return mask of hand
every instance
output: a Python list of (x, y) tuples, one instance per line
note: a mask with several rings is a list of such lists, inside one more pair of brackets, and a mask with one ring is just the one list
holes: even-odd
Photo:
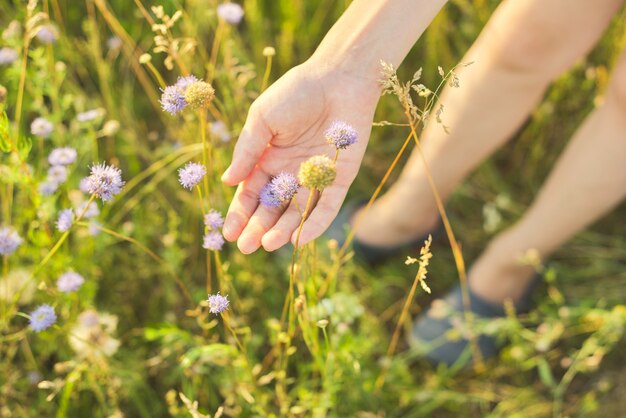
[[(256, 251), (261, 245), (268, 251), (273, 251), (291, 241), (295, 243), (297, 230), (301, 219), (300, 213), (292, 202), (286, 207), (272, 208), (258, 205), (259, 192), (272, 176), (285, 170), (297, 175), (300, 163), (312, 156), (322, 154), (334, 158), (335, 148), (324, 141), (324, 132), (333, 120), (344, 120), (358, 131), (358, 143), (338, 153), (336, 181), (322, 192), (304, 225), (298, 244), (302, 245), (321, 235), (336, 216), (349, 188), (359, 169), (369, 138), (373, 116), (379, 96), (379, 91), (374, 81), (367, 81), (336, 69), (324, 69), (310, 60), (285, 74), (252, 104), (245, 124), (235, 147), (232, 162), (221, 179), (228, 185), (239, 185), (229, 209), (223, 229), (224, 237), (229, 241), (237, 241), (239, 249), (246, 254)], [(304, 210), (309, 190), (301, 189), (296, 196), (300, 210)]]

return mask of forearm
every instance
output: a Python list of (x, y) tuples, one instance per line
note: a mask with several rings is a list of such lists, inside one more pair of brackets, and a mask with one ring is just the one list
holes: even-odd
[(443, 5), (447, 0), (355, 0), (327, 34), (311, 59), (330, 67), (334, 70), (340, 70), (363, 79), (374, 85), (379, 77), (381, 60), (398, 66)]

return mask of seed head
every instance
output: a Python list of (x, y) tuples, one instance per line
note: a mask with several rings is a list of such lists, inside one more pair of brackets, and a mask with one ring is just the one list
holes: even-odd
[(336, 169), (335, 164), (331, 159), (324, 155), (318, 155), (310, 158), (301, 164), (298, 176), (300, 183), (305, 187), (312, 189), (322, 190), (331, 184), (336, 179)]
[(185, 91), (184, 98), (189, 107), (194, 110), (204, 109), (208, 107), (215, 95), (215, 90), (210, 84), (203, 81), (197, 81), (188, 85)]

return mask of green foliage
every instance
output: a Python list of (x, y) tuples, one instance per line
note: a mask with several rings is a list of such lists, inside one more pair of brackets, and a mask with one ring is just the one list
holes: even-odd
[[(620, 348), (626, 324), (624, 259), (626, 245), (623, 207), (561, 250), (546, 269), (545, 295), (529, 315), (476, 325), (478, 331), (506, 338), (510, 343), (484, 374), (427, 365), (401, 340), (395, 356), (385, 356), (414, 272), (402, 263), (406, 255), (372, 272), (348, 259), (323, 297), (317, 294), (332, 273), (338, 248), (323, 240), (303, 251), (299, 274), (307, 279), (294, 302), (298, 332), (287, 333), (280, 319), (289, 286), (288, 254), (244, 256), (229, 246), (208, 264), (211, 290), (230, 295), (231, 311), (223, 316), (210, 315), (206, 307), (207, 253), (202, 247), (202, 205), (195, 194), (181, 189), (175, 174), (188, 160), (200, 161), (208, 150), (199, 144), (202, 134), (208, 134), (210, 166), (204, 203), (224, 213), (234, 192), (218, 181), (229, 162), (234, 140), (223, 141), (213, 123), (224, 122), (227, 136), (237, 137), (251, 102), (259, 95), (268, 60), (262, 49), (272, 45), (277, 52), (269, 72), (271, 81), (307, 58), (350, 1), (244, 0), (245, 18), (240, 26), (219, 25), (216, 13), (217, 0), (162, 1), (163, 15), (183, 14), (158, 40), (153, 24), (167, 24), (158, 12), (127, 0), (45, 1), (30, 13), (21, 0), (0, 3), (0, 28), (16, 19), (22, 29), (0, 42), (21, 52), (17, 62), (0, 68), (0, 81), (10, 92), (0, 119), (0, 226), (13, 225), (26, 243), (4, 261), (0, 282), (0, 417), (56, 416), (61, 417), (259, 416), (266, 417), (551, 417), (557, 410), (565, 416), (603, 416), (604, 410), (624, 411), (614, 368), (623, 376), (625, 352)], [(607, 68), (625, 42), (623, 12), (589, 58), (558, 79), (513, 143), (482, 165), (454, 195), (448, 205), (455, 231), (463, 238), (466, 260), (475, 257), (493, 233), (516, 221), (568, 138), (606, 86)], [(443, 11), (405, 61), (398, 77), (410, 80), (417, 68), (424, 67), (422, 83), (431, 87), (442, 81), (436, 67), (453, 68), (478, 34), (498, 1), (456, 1)], [(101, 207), (96, 226), (89, 219), (76, 223), (66, 238), (54, 228), (59, 211), (76, 207), (87, 198), (79, 190), (79, 183), (96, 161), (108, 161), (122, 168), (126, 186), (116, 199)], [(172, 117), (159, 108), (160, 78), (168, 85), (187, 72), (209, 79), (217, 92), (206, 128), (195, 113)], [(352, 193), (370, 195), (408, 133), (400, 127), (375, 127), (369, 152)], [(47, 175), (49, 151), (60, 146), (73, 146), (79, 153), (66, 181), (50, 197), (40, 192)], [(428, 284), (437, 296), (457, 279), (452, 257), (446, 243), (434, 243)], [(37, 334), (29, 328), (26, 315), (40, 303), (52, 303), (59, 319), (54, 327)], [(43, 25), (52, 21), (61, 35), (56, 45), (44, 45), (24, 32), (24, 24)], [(396, 98), (382, 98), (376, 120), (402, 122), (404, 113)], [(68, 269), (85, 276), (85, 284), (75, 293), (60, 293), (55, 282)], [(48, 140), (30, 136), (29, 124), (40, 115), (56, 127)], [(415, 314), (433, 299), (422, 291), (409, 311)], [(76, 115), (97, 108), (95, 118), (81, 122)], [(149, 63), (140, 64), (141, 54), (150, 53)], [(160, 40), (165, 49), (153, 50)], [(384, 372), (384, 386), (376, 387)]]

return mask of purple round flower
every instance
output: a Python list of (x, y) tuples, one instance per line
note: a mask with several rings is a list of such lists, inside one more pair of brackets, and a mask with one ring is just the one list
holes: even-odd
[(261, 191), (259, 198), (261, 204), (271, 207), (277, 207), (286, 202), (289, 202), (297, 192), (300, 186), (297, 179), (293, 174), (286, 172), (282, 172), (271, 179)]
[(12, 227), (0, 227), (0, 255), (9, 255), (16, 251), (17, 248), (23, 243), (23, 239), (19, 235)]
[(61, 232), (65, 232), (69, 230), (73, 224), (74, 218), (74, 213), (72, 209), (65, 209), (60, 212), (56, 224), (57, 229)]
[(216, 137), (220, 139), (221, 142), (227, 142), (231, 140), (231, 136), (224, 122), (220, 121), (216, 121), (211, 123), (210, 128), (210, 133)]
[(218, 5), (217, 9), (217, 13), (220, 18), (230, 24), (234, 25), (238, 25), (242, 19), (244, 14), (243, 8), (239, 4), (228, 2)]
[(98, 216), (100, 213), (97, 203), (93, 200), (89, 205), (89, 206), (86, 211), (85, 209), (88, 202), (89, 201), (83, 201), (76, 209), (76, 214), (80, 214), (84, 212), (82, 218), (86, 219), (90, 219)]
[(41, 42), (45, 44), (51, 44), (57, 42), (58, 36), (56, 29), (51, 25), (43, 25), (36, 34), (36, 38)]
[(160, 101), (161, 106), (163, 110), (173, 115), (175, 115), (182, 111), (186, 106), (187, 104), (184, 97), (184, 92), (176, 86), (168, 86), (162, 90), (162, 95)]
[(337, 149), (344, 149), (357, 142), (358, 135), (355, 129), (344, 121), (337, 120), (332, 122), (330, 126), (325, 133), (325, 137), (328, 143), (332, 145)]
[(8, 47), (4, 47), (0, 49), (0, 65), (8, 65), (12, 63), (17, 60), (18, 56), (18, 52), (14, 49)]
[(104, 202), (111, 200), (114, 195), (118, 194), (125, 183), (121, 177), (121, 170), (113, 166), (109, 166), (104, 163), (92, 165), (90, 176), (86, 177), (85, 188), (89, 194), (93, 194)]
[(63, 274), (58, 278), (57, 283), (57, 287), (60, 292), (65, 293), (69, 293), (77, 291), (81, 287), (84, 282), (84, 278), (79, 274), (75, 272), (70, 271)]
[(185, 91), (189, 85), (199, 81), (199, 79), (193, 75), (188, 75), (190, 76), (179, 77), (176, 82), (175, 87), (179, 89), (183, 95), (184, 96)]
[(206, 168), (201, 164), (197, 163), (189, 162), (183, 168), (179, 169), (179, 180), (181, 185), (185, 188), (190, 190), (194, 187), (199, 184), (202, 179), (206, 174)]
[(123, 43), (121, 39), (117, 36), (112, 36), (107, 40), (106, 45), (107, 43), (107, 48), (111, 50), (116, 50), (120, 49), (123, 45)]
[(55, 182), (58, 184), (62, 184), (67, 180), (68, 176), (68, 171), (66, 167), (61, 165), (54, 165), (48, 169), (48, 176), (47, 180), (50, 181)]
[(55, 193), (58, 189), (59, 185), (60, 184), (52, 180), (46, 180), (46, 181), (39, 184), (39, 189), (38, 187), (39, 193), (43, 196), (50, 196)]
[(224, 245), (225, 241), (223, 237), (220, 232), (215, 231), (209, 232), (204, 236), (203, 241), (203, 248), (208, 249), (206, 250), (220, 251)]
[(208, 295), (209, 311), (214, 314), (218, 314), (223, 312), (229, 308), (228, 295), (224, 296), (220, 295), (218, 291), (218, 293), (214, 295)]
[(34, 332), (38, 332), (42, 331), (52, 326), (56, 322), (57, 318), (53, 307), (47, 304), (43, 304), (38, 307), (30, 313), (30, 325)]
[(31, 124), (31, 134), (43, 138), (48, 138), (51, 134), (55, 126), (51, 122), (46, 119), (42, 117), (37, 117)]
[(224, 220), (222, 216), (217, 210), (211, 209), (208, 213), (204, 215), (204, 222), (205, 226), (212, 230), (216, 230), (222, 227), (224, 223)]
[(272, 185), (269, 181), (261, 190), (259, 194), (259, 201), (262, 205), (270, 207), (280, 207), (281, 203), (276, 196), (272, 193)]
[(77, 157), (77, 151), (73, 148), (67, 147), (53, 149), (48, 157), (49, 163), (54, 166), (64, 166), (69, 165), (75, 162)]
[(104, 114), (104, 110), (102, 109), (93, 109), (84, 112), (78, 113), (76, 117), (77, 121), (82, 122), (87, 122), (92, 121), (96, 119)]

